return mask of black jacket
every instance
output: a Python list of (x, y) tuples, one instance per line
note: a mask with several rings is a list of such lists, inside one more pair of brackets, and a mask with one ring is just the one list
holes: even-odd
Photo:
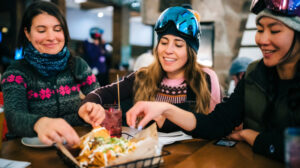
[[(245, 78), (240, 81), (235, 90), (228, 100), (217, 105), (214, 111), (207, 116), (196, 113), (194, 114), (197, 119), (197, 124), (196, 128), (193, 132), (193, 136), (203, 138), (211, 139), (225, 136), (231, 133), (234, 128), (244, 122), (246, 127), (260, 132), (254, 143), (253, 151), (276, 159), (283, 160), (284, 156), (283, 145), (284, 140), (283, 136), (283, 132), (286, 127), (291, 127), (300, 126), (300, 67), (298, 66), (294, 79), (286, 81), (280, 80), (278, 76), (275, 68), (267, 68), (261, 59), (261, 61), (250, 64)], [(252, 88), (249, 92), (248, 88)], [(283, 108), (285, 112), (281, 112)], [(257, 92), (253, 94), (248, 93)]]

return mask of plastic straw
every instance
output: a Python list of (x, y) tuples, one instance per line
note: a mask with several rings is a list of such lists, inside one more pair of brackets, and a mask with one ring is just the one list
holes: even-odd
[(118, 84), (117, 82), (118, 95), (118, 108), (120, 111), (120, 97), (119, 84), (119, 75), (117, 73), (117, 78)]

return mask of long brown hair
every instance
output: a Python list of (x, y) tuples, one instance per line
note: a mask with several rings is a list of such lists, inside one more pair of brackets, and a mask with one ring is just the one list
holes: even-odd
[[(200, 113), (207, 114), (209, 113), (210, 102), (210, 98), (211, 98), (207, 83), (206, 78), (205, 72), (201, 69), (205, 67), (197, 63), (196, 58), (197, 56), (195, 51), (187, 44), (187, 51), (188, 59), (185, 65), (185, 69), (184, 76), (186, 81), (188, 85), (196, 95), (196, 104), (195, 109), (196, 113)], [(134, 84), (134, 89), (135, 93), (134, 100), (135, 102), (140, 101), (155, 101), (156, 96), (159, 90), (158, 86), (166, 74), (161, 65), (159, 61), (158, 56), (157, 49), (159, 44), (157, 44), (153, 51), (155, 60), (152, 64), (147, 67), (139, 69), (136, 73), (136, 76)]]

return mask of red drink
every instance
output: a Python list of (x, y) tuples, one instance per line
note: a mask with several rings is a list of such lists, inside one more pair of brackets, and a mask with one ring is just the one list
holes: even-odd
[(117, 105), (104, 105), (105, 110), (105, 114), (106, 114), (105, 118), (101, 125), (102, 126), (106, 128), (110, 133), (111, 136), (114, 137), (121, 137), (122, 131), (122, 112), (120, 108), (119, 110)]

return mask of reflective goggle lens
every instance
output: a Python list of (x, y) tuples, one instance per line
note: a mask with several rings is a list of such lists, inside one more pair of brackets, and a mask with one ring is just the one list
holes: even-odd
[(175, 24), (177, 30), (182, 33), (188, 36), (193, 37), (197, 37), (200, 31), (199, 30), (199, 23), (198, 23), (196, 18), (193, 13), (186, 9), (182, 7), (173, 7), (166, 9), (160, 16), (157, 21), (155, 27), (155, 31), (160, 32), (160, 31), (164, 31), (165, 26), (171, 21), (172, 22)]
[(266, 7), (275, 11), (283, 13), (289, 15), (296, 15), (300, 16), (300, 1), (298, 0), (265, 0)]
[(250, 11), (256, 14), (257, 14), (264, 9), (267, 8), (280, 13), (288, 15), (295, 15), (300, 16), (300, 1), (298, 0), (253, 0), (251, 6)]

